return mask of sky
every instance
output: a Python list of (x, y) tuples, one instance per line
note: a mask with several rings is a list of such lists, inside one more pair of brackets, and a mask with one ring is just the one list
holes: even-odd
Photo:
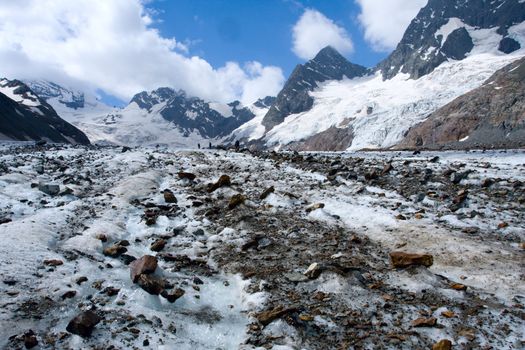
[(122, 104), (138, 92), (166, 86), (184, 90), (191, 95), (214, 101), (229, 102), (237, 99), (247, 104), (267, 95), (276, 95), (295, 66), (314, 57), (319, 50), (328, 45), (335, 47), (351, 62), (371, 67), (383, 59), (394, 49), (410, 22), (427, 0), (74, 0), (0, 0), (0, 76), (22, 79), (46, 79), (81, 90), (95, 92), (108, 103)]

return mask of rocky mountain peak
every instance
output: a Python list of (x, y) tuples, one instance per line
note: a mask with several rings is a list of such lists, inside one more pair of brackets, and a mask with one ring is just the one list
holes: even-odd
[(50, 99), (57, 98), (59, 103), (64, 105), (69, 108), (76, 110), (80, 108), (84, 108), (86, 102), (85, 99), (84, 93), (70, 89), (64, 87), (53, 82), (48, 81), (44, 80), (29, 80), (25, 82), (37, 96), (44, 100), (49, 102)]
[(505, 53), (511, 53), (521, 48), (520, 41), (522, 34), (517, 25), (525, 21), (525, 2), (520, 0), (430, 0), (410, 24), (398, 46), (389, 57), (378, 65), (378, 69), (382, 72), (384, 79), (390, 79), (400, 72), (405, 73), (416, 79), (431, 72), (442, 63), (448, 60), (462, 60), (475, 49), (482, 52), (498, 51)]

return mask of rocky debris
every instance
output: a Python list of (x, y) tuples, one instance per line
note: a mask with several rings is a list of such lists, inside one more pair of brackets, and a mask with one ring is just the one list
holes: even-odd
[(120, 289), (118, 288), (112, 287), (110, 286), (105, 288), (100, 292), (104, 294), (105, 294), (110, 297), (118, 295), (118, 294), (120, 291)]
[(143, 218), (145, 220), (145, 224), (148, 226), (151, 226), (156, 224), (157, 219), (159, 215), (159, 211), (154, 209), (153, 209), (149, 208), (151, 209), (146, 209), (144, 213)]
[(165, 284), (163, 280), (157, 277), (151, 275), (145, 274), (140, 274), (137, 279), (137, 284), (144, 290), (148, 293), (154, 295), (158, 295), (164, 290), (165, 286)]
[(52, 267), (63, 265), (63, 261), (58, 259), (48, 259), (43, 261), (43, 264), (47, 266), (54, 266)]
[(240, 194), (234, 194), (230, 199), (228, 205), (228, 209), (232, 210), (233, 209), (242, 204), (245, 202), (246, 198), (244, 195)]
[(146, 255), (130, 263), (130, 276), (133, 283), (136, 283), (138, 279), (141, 274), (150, 274), (154, 273), (157, 267), (158, 262), (156, 257), (150, 255)]
[(178, 288), (173, 291), (170, 291), (164, 290), (161, 292), (161, 296), (167, 300), (169, 301), (167, 302), (173, 303), (180, 298), (185, 294), (185, 291), (182, 289)]
[(56, 184), (53, 184), (40, 182), (39, 181), (38, 186), (39, 191), (40, 191), (47, 194), (51, 196), (55, 196), (59, 194), (60, 192), (60, 186)]
[(84, 276), (80, 276), (82, 277), (77, 278), (75, 282), (76, 282), (77, 285), (80, 285), (85, 282), (88, 281), (88, 278)]
[(310, 212), (314, 211), (318, 209), (321, 209), (325, 207), (325, 204), (323, 203), (316, 203), (311, 205), (306, 208), (306, 212)]
[(464, 285), (459, 283), (453, 283), (450, 285), (450, 289), (451, 288), (458, 291), (465, 291), (467, 290), (467, 286)]
[(185, 179), (191, 181), (195, 180), (196, 179), (196, 175), (192, 173), (186, 172), (179, 172), (178, 175), (179, 178), (184, 180)]
[(229, 186), (231, 185), (231, 180), (229, 176), (227, 175), (221, 175), (217, 182), (214, 183), (209, 185), (208, 188), (208, 192), (211, 193), (218, 189), (222, 187)]
[(76, 296), (77, 292), (75, 290), (72, 290), (68, 291), (63, 294), (62, 293), (61, 299), (63, 300), (72, 298)]
[(163, 239), (157, 239), (150, 247), (150, 249), (153, 251), (158, 252), (162, 250), (163, 250), (167, 243), (167, 241)]
[(167, 189), (166, 188), (163, 192), (164, 199), (166, 203), (177, 203), (177, 200), (174, 194), (171, 190)]
[(421, 266), (430, 267), (433, 263), (433, 259), (432, 255), (428, 254), (418, 254), (402, 252), (398, 251), (390, 252), (390, 256), (393, 266), (397, 268), (405, 268), (411, 266)]
[(123, 153), (131, 151), (131, 148), (127, 146), (123, 146), (121, 150), (121, 153)]
[(263, 191), (259, 197), (262, 200), (266, 199), (270, 194), (275, 192), (275, 190), (274, 186), (270, 186), (270, 187)]
[(115, 258), (118, 257), (126, 252), (127, 252), (127, 248), (124, 246), (116, 243), (112, 245), (103, 249), (103, 254), (106, 256)]
[(317, 263), (312, 263), (307, 269), (304, 273), (304, 275), (308, 277), (310, 279), (315, 279), (319, 277), (322, 271), (321, 266)]
[(23, 338), (24, 345), (26, 349), (30, 349), (38, 345), (38, 341), (36, 335), (33, 330), (29, 330), (24, 333)]
[(447, 339), (443, 339), (436, 343), (432, 346), (432, 350), (451, 350), (452, 348), (452, 343), (451, 341)]
[(96, 325), (102, 320), (97, 314), (92, 311), (87, 310), (81, 313), (71, 320), (67, 325), (66, 330), (71, 333), (78, 335), (84, 338), (90, 337)]
[(256, 319), (264, 326), (268, 325), (275, 320), (284, 316), (290, 313), (298, 311), (297, 310), (297, 308), (287, 308), (281, 305), (280, 305), (272, 309), (261, 312), (255, 315)]
[(433, 327), (437, 325), (437, 319), (433, 317), (428, 318), (422, 317), (420, 317), (413, 321), (412, 324), (413, 327)]

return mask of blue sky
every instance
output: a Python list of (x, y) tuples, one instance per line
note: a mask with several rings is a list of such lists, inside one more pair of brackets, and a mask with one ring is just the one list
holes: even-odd
[(352, 0), (331, 1), (323, 0), (305, 0), (301, 1), (283, 0), (179, 0), (175, 1), (157, 0), (148, 4), (149, 8), (156, 9), (155, 19), (161, 23), (153, 23), (154, 27), (158, 28), (163, 36), (174, 37), (179, 41), (189, 41), (190, 53), (204, 58), (214, 66), (221, 66), (228, 61), (245, 62), (255, 60), (267, 65), (274, 65), (282, 68), (285, 75), (289, 75), (297, 63), (305, 62), (291, 51), (292, 28), (299, 19), (306, 8), (315, 9), (348, 31), (354, 44), (354, 53), (344, 55), (351, 61), (369, 67), (373, 66), (386, 56), (388, 52), (375, 52), (365, 40), (363, 30), (357, 18), (361, 8)]

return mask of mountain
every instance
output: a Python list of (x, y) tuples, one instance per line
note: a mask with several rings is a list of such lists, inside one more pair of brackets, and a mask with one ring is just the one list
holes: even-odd
[(525, 57), (510, 64), (499, 70), (480, 87), (459, 97), (430, 115), (424, 122), (410, 129), (400, 147), (417, 147), (436, 148), (444, 146), (452, 148), (485, 147), (511, 148), (525, 147)]
[(492, 50), (504, 53), (511, 53), (525, 47), (517, 39), (523, 26), (515, 27), (525, 21), (525, 1), (518, 0), (429, 0), (427, 4), (410, 24), (402, 39), (393, 53), (377, 67), (382, 73), (384, 79), (391, 79), (400, 72), (407, 74), (416, 79), (431, 72), (442, 63), (451, 60), (463, 60), (469, 53), (484, 52)]
[(275, 111), (279, 112), (279, 97), (289, 105), (294, 105), (294, 90), (288, 85), (292, 80), (297, 83), (301, 79), (291, 78), (260, 125), (255, 125), (256, 118), (233, 132), (236, 138), (265, 148), (316, 151), (333, 151), (389, 148), (401, 142), (410, 128), (426, 120), (430, 115), (460, 96), (478, 88), (497, 71), (525, 55), (525, 2), (518, 0), (496, 1), (430, 0), (408, 27), (400, 43), (390, 56), (366, 74), (347, 79), (327, 78), (315, 88), (300, 92), (308, 98), (308, 109), (298, 108), (299, 112), (278, 114), (286, 119), (270, 119), (273, 123), (266, 123)]
[(318, 87), (320, 83), (330, 80), (340, 80), (344, 77), (351, 78), (362, 76), (369, 72), (366, 68), (349, 62), (336, 50), (329, 46), (322, 49), (314, 58), (303, 65), (298, 65), (294, 70), (277, 97), (277, 98), (264, 118), (262, 124), (267, 131), (284, 121), (287, 116), (309, 110), (313, 104), (313, 98), (308, 94)]
[(50, 142), (78, 144), (89, 144), (90, 142), (84, 133), (58, 116), (53, 107), (40, 98), (25, 84), (18, 80), (1, 79), (0, 84), (0, 139), (25, 141), (32, 140), (45, 140)]

